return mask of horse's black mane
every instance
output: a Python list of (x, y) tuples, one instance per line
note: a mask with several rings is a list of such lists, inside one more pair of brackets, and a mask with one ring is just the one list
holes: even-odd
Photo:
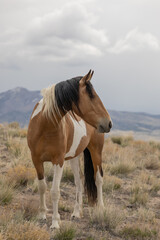
[[(77, 107), (80, 112), (79, 105), (79, 81), (81, 80), (82, 76), (79, 76), (65, 81), (59, 82), (55, 87), (55, 97), (57, 104), (58, 108), (64, 113), (71, 110), (72, 112), (72, 108), (73, 104)], [(93, 92), (93, 87), (89, 80), (86, 84), (86, 90), (88, 94), (91, 99), (94, 97)]]

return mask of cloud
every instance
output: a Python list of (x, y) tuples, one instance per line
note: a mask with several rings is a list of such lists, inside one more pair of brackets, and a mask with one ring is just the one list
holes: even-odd
[(38, 57), (43, 57), (44, 60), (52, 61), (56, 60), (65, 61), (72, 60), (75, 58), (97, 57), (103, 55), (103, 50), (109, 43), (108, 37), (103, 29), (98, 29), (94, 27), (95, 17), (81, 4), (72, 2), (72, 3), (66, 5), (62, 8), (38, 18), (34, 19), (28, 32), (26, 38), (27, 52), (30, 56), (34, 58)]
[[(32, 16), (30, 19), (26, 18), (18, 28), (17, 21), (15, 27), (10, 24), (10, 27), (4, 34), (1, 30), (0, 41), (0, 50), (1, 60), (0, 64), (2, 68), (9, 68), (17, 65), (23, 61), (52, 62), (63, 62), (66, 64), (80, 64), (88, 62), (92, 60), (108, 54), (108, 52), (115, 54), (120, 54), (124, 52), (132, 52), (146, 50), (159, 51), (160, 47), (159, 40), (151, 32), (141, 32), (136, 28), (128, 32), (124, 37), (119, 39), (115, 42), (111, 42), (112, 32), (109, 37), (106, 29), (102, 28), (99, 21), (100, 19), (98, 15), (94, 13), (93, 9), (90, 8), (90, 1), (94, 2), (94, 0), (79, 0), (75, 1), (72, 1), (60, 7), (59, 5), (55, 6), (53, 11), (53, 4), (50, 13), (48, 9), (42, 13), (37, 13), (38, 17)], [(32, 9), (33, 13), (36, 9)]]
[[(103, 55), (104, 53), (103, 49), (110, 43), (104, 29), (95, 28), (97, 18), (86, 4), (94, 0), (83, 1), (85, 0), (80, 0), (78, 1), (72, 1), (60, 7), (58, 6), (48, 13), (48, 9), (45, 13), (39, 15), (39, 17), (34, 17), (28, 20), (28, 24), (25, 20), (23, 24), (15, 27), (11, 23), (5, 32), (1, 32), (0, 37), (0, 48), (1, 60), (0, 64), (2, 68), (12, 66), (12, 63), (16, 64), (16, 63), (24, 61), (37, 61), (41, 62), (46, 61), (57, 61), (74, 64), (74, 63), (90, 61), (94, 57), (98, 57)], [(10, 61), (10, 64), (5, 64)]]
[(147, 33), (143, 33), (138, 30), (138, 28), (135, 28), (127, 33), (125, 37), (117, 41), (115, 45), (113, 47), (109, 48), (109, 52), (117, 54), (130, 51), (128, 52), (139, 51), (145, 49), (145, 50), (148, 49), (156, 51), (158, 51), (160, 50), (160, 46), (159, 41), (154, 35), (148, 32)]

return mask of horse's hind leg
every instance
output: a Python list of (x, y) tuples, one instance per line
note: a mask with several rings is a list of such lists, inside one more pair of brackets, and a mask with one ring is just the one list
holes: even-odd
[(51, 190), (52, 199), (53, 203), (53, 211), (52, 222), (51, 229), (58, 228), (59, 228), (59, 224), (58, 221), (60, 220), (60, 216), (58, 212), (58, 204), (60, 196), (60, 184), (62, 176), (63, 170), (63, 165), (61, 168), (60, 165), (54, 165), (54, 175), (53, 182)]
[(70, 164), (74, 175), (74, 177), (76, 188), (76, 202), (75, 204), (73, 213), (71, 217), (75, 217), (79, 218), (82, 217), (82, 191), (83, 187), (82, 182), (82, 177), (80, 173), (80, 168), (79, 157), (77, 157), (75, 158), (70, 160)]
[(40, 213), (39, 214), (39, 218), (45, 220), (46, 218), (46, 214), (47, 210), (48, 210), (46, 206), (46, 202), (45, 195), (47, 187), (46, 182), (44, 176), (44, 169), (43, 164), (44, 163), (40, 162), (34, 160), (33, 162), (35, 166), (37, 172), (38, 180), (38, 185), (40, 200), (40, 205), (39, 209)]
[(103, 185), (103, 178), (102, 161), (102, 152), (104, 141), (104, 136), (100, 134), (96, 133), (95, 134), (93, 138), (92, 138), (90, 143), (88, 147), (89, 150), (91, 155), (94, 171), (95, 184), (97, 188), (97, 205), (98, 207), (103, 209), (104, 208), (103, 197), (102, 187)]

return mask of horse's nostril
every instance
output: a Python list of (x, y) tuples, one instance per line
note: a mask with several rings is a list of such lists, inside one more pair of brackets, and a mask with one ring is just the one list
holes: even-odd
[(112, 127), (112, 122), (110, 120), (109, 125), (110, 130)]

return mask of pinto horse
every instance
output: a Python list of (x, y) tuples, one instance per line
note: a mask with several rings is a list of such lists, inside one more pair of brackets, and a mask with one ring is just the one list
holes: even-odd
[(42, 91), (43, 98), (36, 105), (32, 113), (28, 129), (28, 136), (27, 134), (28, 145), (31, 151), (32, 160), (37, 172), (38, 180), (38, 185), (40, 197), (40, 217), (45, 220), (47, 210), (45, 198), (46, 186), (44, 175), (44, 169), (43, 162), (50, 161), (54, 166), (54, 174), (51, 192), (53, 203), (53, 212), (51, 229), (59, 227), (60, 216), (58, 212), (58, 203), (60, 196), (60, 184), (65, 159), (70, 161), (74, 176), (76, 188), (76, 201), (72, 217), (80, 218), (82, 215), (82, 182), (79, 165), (79, 155), (84, 151), (84, 164), (85, 188), (88, 196), (88, 200), (91, 204), (96, 203), (99, 208), (104, 207), (102, 193), (103, 176), (102, 165), (102, 150), (104, 142), (104, 133), (109, 132), (112, 126), (111, 118), (100, 99), (96, 93), (90, 81), (94, 72), (90, 70), (84, 77), (76, 77), (66, 81), (61, 82)]

